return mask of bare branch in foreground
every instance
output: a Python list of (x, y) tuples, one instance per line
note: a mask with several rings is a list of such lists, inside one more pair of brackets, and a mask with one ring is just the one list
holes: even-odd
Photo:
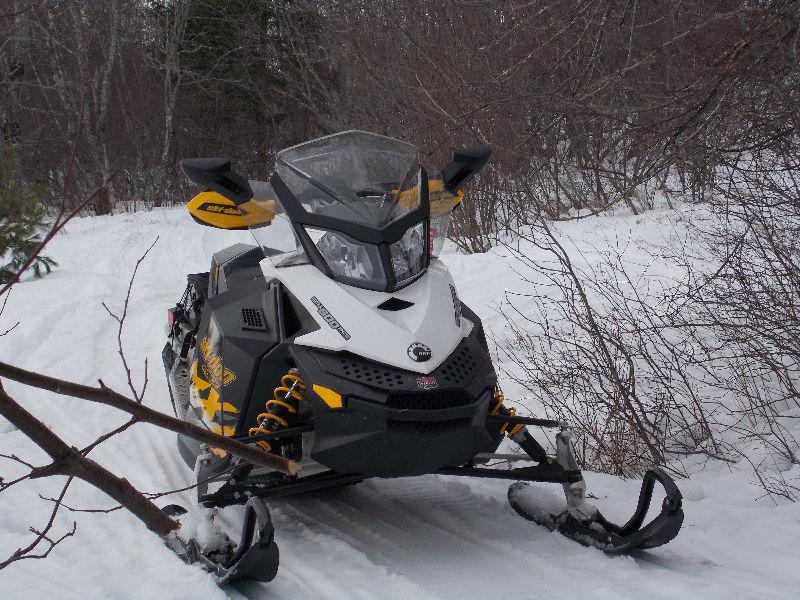
[[(48, 535), (67, 489), (73, 478), (78, 477), (102, 491), (124, 506), (145, 524), (148, 529), (163, 537), (179, 527), (179, 523), (166, 515), (152, 502), (135, 489), (125, 478), (120, 478), (84, 455), (76, 448), (67, 445), (45, 425), (11, 398), (0, 383), (0, 413), (50, 456), (53, 462), (46, 466), (33, 468), (27, 477), (32, 479), (54, 475), (65, 475), (69, 478), (54, 507), (48, 524), (40, 531), (30, 528), (38, 536), (28, 547), (18, 549), (7, 559), (0, 563), (0, 569), (26, 557), (44, 557), (60, 542), (74, 534), (74, 530), (54, 540)], [(29, 554), (43, 541), (50, 544), (49, 549), (40, 555)]]
[(113, 407), (128, 413), (142, 421), (184, 435), (239, 456), (255, 464), (265, 466), (286, 474), (295, 475), (299, 468), (295, 462), (274, 454), (268, 453), (251, 445), (213, 433), (208, 430), (151, 409), (122, 395), (101, 383), (101, 387), (96, 388), (47, 376), (0, 362), (0, 375), (29, 386), (50, 391), (62, 395), (83, 399)]

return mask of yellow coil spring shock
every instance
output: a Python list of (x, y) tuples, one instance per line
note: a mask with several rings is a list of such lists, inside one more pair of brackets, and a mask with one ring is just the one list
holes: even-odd
[[(283, 427), (289, 427), (289, 422), (298, 412), (300, 403), (304, 400), (303, 393), (307, 387), (297, 369), (292, 369), (281, 377), (280, 384), (273, 390), (273, 398), (267, 401), (265, 407), (265, 412), (259, 414), (256, 419), (257, 426), (250, 428), (248, 432), (249, 436), (274, 432)], [(265, 451), (272, 451), (272, 446), (268, 441), (262, 440), (255, 443)]]
[[(495, 403), (490, 411), (490, 415), (496, 415), (502, 410), (502, 414), (505, 416), (516, 416), (516, 409), (512, 407), (508, 408), (503, 405), (505, 398), (499, 388), (496, 387), (494, 397)], [(504, 423), (500, 429), (500, 433), (504, 433), (510, 438), (517, 434), (520, 430), (524, 428), (524, 424), (516, 424), (509, 428), (510, 423)]]

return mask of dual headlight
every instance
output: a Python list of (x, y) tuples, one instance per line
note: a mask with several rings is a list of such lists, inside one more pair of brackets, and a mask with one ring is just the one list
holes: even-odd
[(446, 237), (450, 219), (450, 211), (427, 222), (423, 221), (409, 228), (399, 240), (384, 247), (359, 241), (341, 232), (321, 229), (305, 226), (305, 230), (321, 256), (336, 279), (362, 287), (383, 290), (388, 288), (391, 280), (391, 287), (395, 289), (412, 280), (426, 269), (429, 262), (429, 257), (436, 257), (441, 250)]

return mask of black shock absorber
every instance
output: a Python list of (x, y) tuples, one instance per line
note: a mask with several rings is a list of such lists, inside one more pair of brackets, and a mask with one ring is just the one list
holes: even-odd
[[(288, 426), (295, 420), (300, 408), (300, 404), (303, 400), (306, 386), (298, 370), (294, 368), (281, 377), (280, 384), (274, 389), (272, 398), (266, 402), (265, 412), (259, 414), (256, 419), (257, 425), (249, 429), (248, 435), (253, 436), (259, 434), (272, 433)], [(272, 451), (272, 445), (266, 440), (261, 440), (255, 443), (266, 451)]]

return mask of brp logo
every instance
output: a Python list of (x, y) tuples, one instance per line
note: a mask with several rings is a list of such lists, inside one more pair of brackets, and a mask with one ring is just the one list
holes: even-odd
[(415, 380), (419, 389), (427, 390), (434, 389), (438, 387), (438, 381), (433, 377), (420, 377)]
[(429, 347), (419, 342), (415, 342), (410, 345), (407, 350), (408, 357), (417, 362), (426, 362), (431, 358), (432, 352)]

